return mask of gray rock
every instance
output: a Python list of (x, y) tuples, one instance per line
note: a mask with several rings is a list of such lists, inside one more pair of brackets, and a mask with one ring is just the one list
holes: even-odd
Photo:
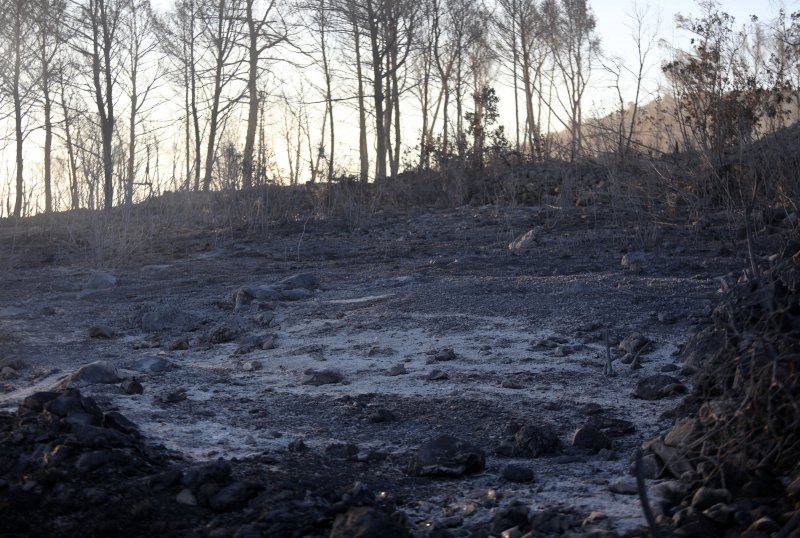
[(290, 452), (299, 453), (307, 451), (307, 446), (302, 438), (299, 438), (292, 441), (288, 444), (287, 449)]
[(587, 423), (576, 430), (573, 435), (572, 440), (573, 446), (577, 448), (586, 449), (596, 452), (602, 449), (610, 450), (613, 445), (612, 440), (600, 430)]
[[(641, 465), (641, 472), (644, 478), (649, 479), (656, 479), (661, 477), (664, 466), (654, 454), (647, 453), (642, 456)], [(630, 470), (630, 474), (635, 476), (637, 472), (636, 469), (635, 454), (631, 454)]]
[(539, 425), (525, 425), (516, 429), (513, 438), (503, 443), (497, 448), (496, 453), (501, 456), (518, 457), (527, 457), (534, 458), (555, 453), (560, 449), (561, 445), (560, 441), (553, 427), (547, 424)]
[(301, 273), (287, 277), (278, 282), (277, 287), (283, 290), (295, 289), (300, 288), (304, 288), (308, 290), (317, 289), (320, 287), (320, 279), (316, 275), (309, 273)]
[(198, 503), (196, 498), (190, 488), (185, 488), (180, 491), (176, 497), (176, 501), (181, 504), (191, 506), (197, 506)]
[(702, 428), (696, 418), (685, 417), (676, 421), (669, 433), (665, 436), (664, 441), (667, 446), (678, 447), (686, 446), (702, 434)]
[(228, 511), (243, 505), (248, 501), (257, 495), (261, 487), (253, 483), (241, 481), (234, 481), (221, 489), (209, 499), (209, 506), (216, 511)]
[(441, 381), (449, 379), (449, 375), (443, 371), (438, 369), (434, 369), (427, 374), (426, 379), (429, 381)]
[(206, 335), (206, 339), (209, 344), (219, 344), (231, 342), (240, 337), (247, 329), (245, 321), (239, 315), (232, 318), (211, 328)]
[(305, 299), (310, 297), (313, 295), (310, 289), (303, 288), (293, 288), (291, 289), (281, 290), (279, 293), (279, 300), (286, 301), (295, 301)]
[(109, 411), (103, 415), (103, 427), (107, 428), (111, 428), (126, 434), (137, 434), (139, 430), (137, 425), (120, 413), (116, 411)]
[(690, 489), (690, 485), (679, 480), (666, 480), (652, 486), (650, 489), (651, 496), (662, 500), (669, 504), (675, 504), (681, 502), (689, 493)]
[(722, 488), (718, 489), (706, 487), (700, 487), (695, 492), (692, 498), (691, 505), (698, 510), (704, 510), (716, 504), (721, 503), (725, 504), (730, 503), (732, 499), (732, 495), (730, 491)]
[(108, 327), (104, 325), (97, 324), (89, 327), (87, 333), (89, 338), (106, 339), (111, 339), (114, 334), (112, 330)]
[(682, 455), (678, 449), (666, 445), (662, 439), (657, 438), (648, 443), (648, 447), (665, 465), (668, 470), (674, 477), (679, 478), (687, 472), (693, 472), (694, 468), (688, 460)]
[(59, 388), (84, 386), (94, 384), (106, 384), (119, 383), (122, 379), (119, 374), (117, 368), (103, 361), (97, 361), (82, 366), (57, 384)]
[(515, 390), (519, 390), (524, 388), (523, 384), (515, 380), (511, 379), (506, 379), (502, 381), (501, 386), (503, 388), (511, 389)]
[(442, 436), (423, 444), (415, 454), (409, 467), (409, 474), (416, 476), (442, 476), (456, 478), (484, 470), (486, 465), (484, 451), (465, 441), (451, 436)]
[(619, 419), (595, 414), (588, 420), (587, 424), (599, 430), (611, 438), (618, 438), (634, 432), (636, 428), (633, 422), (623, 419)]
[(186, 391), (184, 388), (180, 388), (173, 391), (168, 392), (162, 396), (156, 398), (156, 402), (164, 404), (169, 404), (178, 403), (187, 399)]
[(634, 332), (622, 340), (619, 345), (619, 349), (626, 352), (635, 354), (651, 341), (651, 340), (638, 332)]
[(337, 515), (330, 533), (329, 538), (351, 538), (355, 537), (368, 538), (384, 538), (388, 537), (405, 538), (411, 538), (410, 532), (384, 512), (371, 507), (361, 506), (351, 508), (345, 513)]
[(408, 373), (405, 365), (401, 363), (393, 366), (387, 371), (387, 375), (392, 376), (404, 375)]
[(676, 394), (685, 393), (687, 389), (677, 378), (666, 374), (656, 374), (642, 379), (637, 384), (632, 394), (634, 397), (646, 400), (658, 400)]
[(432, 357), (434, 361), (440, 362), (443, 361), (450, 361), (456, 359), (456, 355), (453, 349), (449, 348), (446, 348), (441, 350), (434, 353)]
[(621, 266), (633, 270), (640, 270), (646, 267), (650, 258), (647, 254), (641, 251), (635, 251), (624, 254), (621, 260)]
[(129, 395), (134, 395), (143, 394), (144, 389), (141, 383), (134, 378), (125, 380), (121, 383), (121, 387), (124, 392)]
[(535, 479), (534, 471), (528, 467), (520, 465), (509, 464), (503, 467), (501, 471), (501, 478), (510, 482), (519, 483), (532, 483)]
[(637, 486), (635, 481), (630, 479), (620, 479), (616, 481), (611, 483), (608, 488), (611, 492), (623, 495), (636, 495), (638, 492)]
[(517, 253), (523, 252), (534, 246), (539, 244), (538, 236), (540, 235), (541, 229), (537, 227), (528, 231), (514, 239), (513, 241), (509, 243), (508, 248), (511, 251)]
[(331, 369), (317, 370), (308, 367), (303, 373), (301, 384), (306, 385), (318, 386), (326, 384), (330, 384), (341, 383), (344, 379), (341, 373)]

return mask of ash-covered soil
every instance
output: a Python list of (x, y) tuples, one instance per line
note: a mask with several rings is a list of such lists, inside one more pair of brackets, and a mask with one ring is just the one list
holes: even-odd
[[(600, 209), (504, 208), (486, 207), (377, 213), (363, 230), (348, 231), (329, 221), (306, 220), (274, 227), (265, 234), (196, 232), (150, 237), (148, 248), (117, 267), (99, 269), (60, 249), (57, 241), (5, 225), (0, 298), (0, 437), (0, 511), (7, 522), (0, 535), (348, 536), (367, 528), (376, 535), (497, 536), (511, 527), (535, 534), (639, 535), (645, 523), (629, 465), (633, 448), (669, 429), (673, 422), (665, 412), (676, 406), (690, 379), (681, 374), (679, 352), (689, 333), (717, 301), (720, 284), (745, 265), (742, 244), (729, 239), (725, 218), (642, 220), (639, 215)], [(421, 461), (420, 457), (442, 448), (442, 435), (459, 440), (455, 461)], [(508, 245), (531, 229), (534, 240), (514, 251)], [(439, 444), (427, 451), (418, 449), (436, 438)]]

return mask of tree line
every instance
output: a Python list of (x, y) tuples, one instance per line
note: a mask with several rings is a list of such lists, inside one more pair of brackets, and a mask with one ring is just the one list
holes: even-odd
[[(347, 175), (358, 181), (382, 180), (408, 170), (440, 169), (456, 162), (478, 170), (498, 155), (526, 162), (555, 157), (573, 161), (593, 150), (586, 138), (586, 94), (598, 72), (612, 73), (619, 95), (619, 126), (614, 132), (620, 152), (636, 151), (634, 136), (645, 65), (655, 46), (655, 34), (646, 34), (645, 11), (636, 11), (631, 24), (640, 65), (630, 66), (602, 54), (594, 12), (585, 0), (269, 0), (177, 0), (156, 10), (149, 0), (0, 0), (0, 122), (10, 126), (4, 144), (14, 152), (12, 196), (5, 213), (17, 217), (33, 211), (27, 207), (35, 189), (43, 191), (45, 213), (57, 209), (57, 185), (67, 186), (59, 208), (111, 208), (166, 187), (185, 190), (244, 189), (274, 181), (330, 181)], [(677, 51), (663, 69), (679, 103), (684, 147), (721, 148), (734, 128), (752, 133), (774, 95), (796, 95), (800, 66), (798, 60), (797, 17), (781, 13), (775, 25), (753, 24), (747, 29), (735, 30), (732, 19), (711, 2), (701, 2), (702, 17), (677, 21), (697, 38), (689, 51)], [(513, 95), (513, 132), (498, 124), (498, 85), (505, 85)], [(349, 136), (358, 157), (354, 166), (337, 154), (341, 137)], [(278, 173), (273, 138), (282, 135), (287, 172)], [(623, 98), (621, 79), (630, 78), (636, 93), (631, 105)], [(27, 157), (40, 154), (41, 171), (26, 167)], [(743, 103), (754, 113), (748, 125), (740, 118)], [(357, 117), (355, 129), (343, 127), (344, 117)], [(722, 103), (735, 92), (739, 101)], [(278, 108), (284, 125), (275, 120)]]

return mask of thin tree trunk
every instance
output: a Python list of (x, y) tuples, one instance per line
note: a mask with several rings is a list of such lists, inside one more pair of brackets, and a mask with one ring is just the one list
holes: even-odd
[(23, 145), (24, 141), (22, 125), (21, 81), (22, 53), (21, 35), (22, 17), (18, 6), (15, 10), (14, 17), (15, 26), (14, 29), (14, 64), (12, 96), (13, 100), (15, 124), (16, 154), (16, 193), (13, 214), (14, 218), (19, 218), (22, 214), (23, 192), (24, 185), (23, 176), (23, 169), (24, 165), (23, 156)]
[(356, 73), (358, 81), (358, 101), (359, 123), (359, 157), (360, 165), (359, 178), (362, 183), (368, 182), (369, 166), (369, 162), (367, 142), (366, 110), (362, 66), (360, 44), (360, 32), (354, 18), (353, 23), (354, 46), (356, 57)]
[(253, 6), (254, 0), (246, 0), (246, 16), (248, 28), (249, 45), (248, 50), (248, 79), (247, 83), (249, 100), (247, 127), (242, 165), (243, 171), (243, 188), (249, 189), (252, 185), (254, 144), (259, 110), (259, 97), (257, 88), (259, 52), (258, 47), (258, 34), (253, 14)]

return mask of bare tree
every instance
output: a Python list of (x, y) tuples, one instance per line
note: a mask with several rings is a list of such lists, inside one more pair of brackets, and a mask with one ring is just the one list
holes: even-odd
[[(269, 0), (261, 10), (260, 15), (256, 13), (256, 0), (245, 0), (246, 43), (248, 71), (247, 80), (248, 104), (247, 128), (245, 138), (245, 145), (242, 160), (243, 188), (248, 188), (252, 186), (255, 140), (261, 106), (261, 94), (258, 88), (259, 73), (263, 70), (264, 53), (287, 41), (289, 36), (287, 25), (278, 13), (275, 0)], [(331, 130), (333, 127), (333, 117), (331, 111)]]
[(63, 41), (58, 22), (65, 16), (66, 6), (64, 0), (35, 0), (33, 20), (35, 26), (36, 44), (38, 55), (38, 83), (44, 119), (44, 128), (45, 134), (43, 154), (45, 201), (45, 212), (51, 212), (53, 208), (52, 183), (52, 160), (53, 118), (52, 109), (54, 94), (54, 80), (58, 67), (56, 63)]
[(238, 16), (242, 0), (202, 0), (199, 16), (201, 24), (201, 33), (210, 61), (208, 68), (199, 74), (208, 78), (210, 93), (208, 106), (209, 114), (209, 124), (203, 183), (203, 190), (208, 191), (211, 187), (216, 156), (216, 146), (220, 128), (225, 119), (242, 96), (241, 92), (233, 90), (234, 94), (226, 97), (226, 93), (239, 77), (244, 58), (237, 51), (237, 37), (243, 34), (242, 27), (242, 18)]
[(150, 59), (158, 49), (158, 42), (155, 37), (152, 12), (149, 0), (132, 0), (125, 10), (123, 28), (124, 38), (124, 50), (127, 60), (124, 64), (124, 70), (127, 75), (127, 91), (129, 99), (129, 112), (128, 155), (124, 185), (124, 200), (126, 204), (132, 204), (137, 172), (137, 138), (139, 134), (136, 129), (141, 120), (140, 116), (143, 111), (148, 98), (162, 76), (163, 70), (157, 62), (151, 62)]
[(544, 16), (548, 18), (553, 63), (557, 67), (566, 97), (562, 97), (561, 92), (557, 92), (557, 98), (566, 115), (566, 120), (557, 116), (563, 125), (570, 130), (570, 160), (574, 161), (582, 150), (582, 105), (583, 97), (588, 86), (593, 61), (599, 48), (599, 40), (594, 31), (596, 23), (594, 16), (585, 0), (561, 0), (557, 5), (553, 0), (545, 4)]
[(121, 12), (121, 0), (85, 0), (77, 5), (77, 9), (72, 18), (71, 26), (77, 38), (71, 41), (74, 48), (89, 64), (93, 100), (96, 107), (102, 143), (102, 156), (104, 208), (110, 211), (114, 200), (114, 186), (113, 173), (114, 169), (113, 148), (116, 121), (114, 92), (117, 86), (118, 56), (119, 43), (117, 37)]
[(156, 29), (164, 53), (178, 68), (179, 75), (173, 81), (183, 88), (185, 163), (185, 190), (199, 190), (202, 158), (202, 143), (201, 122), (199, 106), (197, 63), (201, 55), (198, 49), (198, 35), (199, 29), (197, 0), (177, 0), (173, 12), (169, 13), (165, 19), (157, 20)]
[(33, 28), (28, 21), (28, 13), (32, 6), (28, 0), (4, 0), (0, 5), (0, 93), (11, 100), (13, 109), (14, 133), (16, 151), (15, 158), (16, 171), (15, 190), (15, 200), (12, 215), (16, 218), (21, 217), (23, 210), (24, 176), (24, 156), (23, 147), (28, 127), (25, 121), (32, 103), (32, 92), (34, 84), (27, 71), (27, 67), (32, 60), (31, 51)]

